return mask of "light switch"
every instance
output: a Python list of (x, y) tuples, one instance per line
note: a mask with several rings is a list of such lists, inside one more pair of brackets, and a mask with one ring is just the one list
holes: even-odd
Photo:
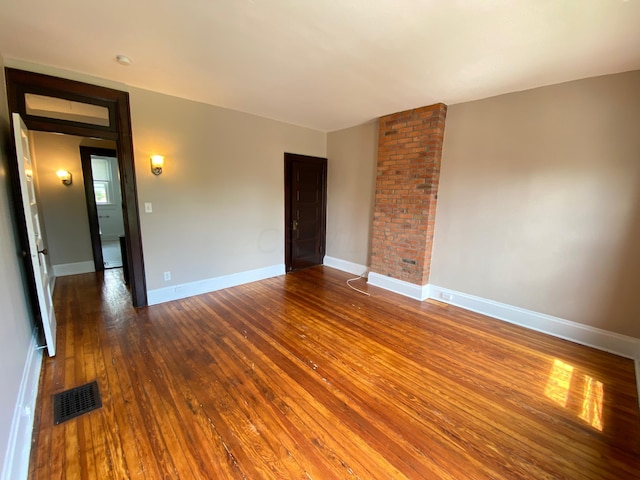
[(153, 203), (147, 202), (143, 205), (145, 205), (145, 213), (152, 213), (152, 204)]

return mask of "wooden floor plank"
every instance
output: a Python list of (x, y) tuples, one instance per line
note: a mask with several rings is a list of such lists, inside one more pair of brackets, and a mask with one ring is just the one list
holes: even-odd
[[(324, 426), (324, 431), (331, 431), (322, 443), (324, 451), (328, 453), (328, 458), (343, 475), (350, 470), (369, 470), (366, 465), (355, 465), (353, 461), (349, 462), (345, 459), (341, 458), (338, 452), (339, 446), (328, 439), (334, 436), (341, 437), (341, 445), (352, 444), (354, 449), (359, 449), (366, 453), (368, 446), (358, 443), (358, 439), (353, 437), (350, 431), (343, 428), (329, 412), (318, 403), (317, 392), (307, 384), (307, 388), (303, 390), (302, 395), (291, 402), (286, 403), (287, 407), (294, 406), (293, 410), (300, 416), (305, 416), (304, 412), (296, 408), (300, 404), (307, 405), (307, 409), (314, 409), (318, 411), (318, 415), (314, 418), (307, 418), (306, 424), (315, 421)], [(277, 378), (290, 383), (295, 377), (300, 378), (299, 371), (282, 352), (277, 352), (265, 343), (254, 337), (249, 338), (251, 327), (240, 320), (232, 317), (234, 313), (223, 307), (225, 314), (218, 316), (218, 323), (227, 327), (226, 332), (235, 329), (234, 337), (238, 342), (241, 352), (238, 353), (238, 357), (262, 352), (262, 358), (274, 364), (276, 371), (271, 378)], [(272, 383), (270, 391), (263, 400), (267, 404), (274, 404), (277, 400), (274, 389), (277, 385)], [(366, 463), (368, 459), (374, 452), (369, 455), (364, 455), (360, 462)], [(216, 312), (212, 309), (206, 310), (210, 316), (214, 316)], [(229, 335), (226, 335), (225, 342), (229, 347)], [(227, 323), (223, 316), (232, 321), (232, 323)], [(245, 348), (250, 345), (257, 348), (253, 349)], [(315, 446), (321, 443), (316, 439)], [(308, 392), (315, 392), (315, 396), (309, 394)], [(317, 429), (313, 429), (313, 433), (318, 433)], [(221, 331), (220, 336), (225, 334)]]
[[(237, 318), (235, 324), (235, 328), (242, 331), (252, 342), (261, 345), (261, 349), (272, 359), (276, 357), (275, 350), (289, 359), (290, 363), (283, 369), (289, 372), (293, 371), (296, 360), (305, 369), (312, 370), (313, 376), (300, 375), (297, 381), (308, 391), (312, 391), (315, 403), (322, 403), (330, 412), (341, 411), (341, 418), (334, 419), (352, 428), (359, 425), (362, 430), (361, 435), (368, 445), (372, 445), (375, 450), (384, 452), (384, 456), (395, 464), (396, 468), (412, 471), (412, 449), (402, 448), (407, 446), (398, 443), (406, 444), (405, 440), (392, 431), (386, 429), (378, 422), (369, 422), (364, 419), (365, 414), (374, 412), (361, 412), (355, 405), (354, 398), (346, 399), (332, 386), (333, 382), (321, 374), (328, 372), (327, 368), (318, 370), (318, 365), (316, 361), (321, 363), (319, 349), (315, 355), (306, 355), (295, 349), (293, 345), (285, 343), (284, 339), (277, 345), (273, 345), (274, 350), (270, 350), (269, 339), (269, 332), (265, 332), (257, 325), (265, 322), (256, 322), (254, 326)], [(227, 297), (224, 305), (233, 305), (233, 311), (242, 306), (240, 299), (236, 297)], [(227, 306), (229, 316), (234, 314)], [(256, 335), (249, 338), (250, 332)], [(307, 315), (305, 321), (311, 320)], [(440, 472), (442, 476), (448, 472)]]
[[(354, 283), (371, 297), (353, 291), (344, 283), (350, 276), (326, 267), (318, 267), (246, 285), (142, 309), (133, 309), (119, 271), (58, 278), (54, 299), (59, 326), (58, 356), (44, 361), (34, 425), (34, 439), (29, 473), (31, 479), (171, 479), (354, 478), (496, 479), (640, 479), (640, 419), (633, 361), (433, 301), (417, 302), (368, 285), (363, 280)], [(104, 407), (54, 427), (51, 394), (97, 379)]]

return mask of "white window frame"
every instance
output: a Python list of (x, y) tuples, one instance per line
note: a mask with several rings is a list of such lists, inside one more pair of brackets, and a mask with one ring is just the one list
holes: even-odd
[[(101, 206), (108, 205), (112, 205), (111, 198), (111, 188), (110, 181), (104, 180), (93, 180), (94, 193), (94, 197), (96, 204)], [(96, 185), (101, 185), (104, 189), (106, 201), (102, 202), (98, 200), (96, 193)]]

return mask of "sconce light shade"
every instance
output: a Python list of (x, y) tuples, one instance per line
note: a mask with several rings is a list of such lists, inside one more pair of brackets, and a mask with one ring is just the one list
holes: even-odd
[(160, 155), (154, 155), (150, 157), (151, 166), (151, 170), (153, 174), (157, 176), (161, 174), (163, 170), (164, 161), (164, 157)]
[(61, 181), (62, 181), (63, 185), (70, 186), (72, 183), (72, 175), (69, 171), (63, 170), (59, 170), (55, 173)]

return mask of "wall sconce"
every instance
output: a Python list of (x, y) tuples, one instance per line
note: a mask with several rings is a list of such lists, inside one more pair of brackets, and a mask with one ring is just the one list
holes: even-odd
[(70, 186), (72, 183), (72, 175), (69, 171), (63, 170), (59, 170), (55, 173), (65, 186)]
[(150, 157), (151, 166), (151, 170), (154, 175), (158, 176), (162, 173), (163, 169), (164, 161), (164, 157), (160, 155), (154, 155)]

